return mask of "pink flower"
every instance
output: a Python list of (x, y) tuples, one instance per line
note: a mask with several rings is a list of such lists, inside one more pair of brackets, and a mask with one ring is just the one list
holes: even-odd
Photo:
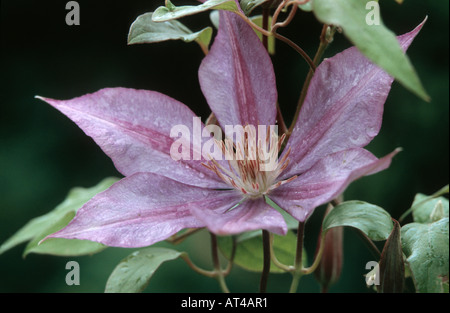
[[(383, 107), (393, 79), (382, 70), (374, 65), (353, 47), (325, 61), (316, 70), (298, 120), (274, 171), (259, 171), (259, 160), (226, 161), (184, 160), (174, 161), (170, 155), (170, 148), (176, 138), (170, 138), (170, 130), (175, 125), (185, 125), (193, 135), (192, 122), (195, 115), (186, 105), (158, 92), (120, 88), (110, 88), (67, 101), (41, 98), (69, 117), (110, 156), (116, 167), (125, 177), (105, 191), (95, 196), (80, 209), (74, 219), (63, 229), (49, 236), (96, 241), (110, 246), (131, 247), (147, 246), (165, 239), (185, 228), (205, 227), (217, 234), (233, 234), (261, 228), (279, 234), (285, 234), (288, 228), (282, 215), (265, 202), (267, 196), (299, 221), (305, 221), (316, 207), (335, 198), (355, 179), (387, 168), (397, 151), (379, 159), (363, 148), (378, 134), (382, 120)], [(274, 71), (270, 58), (253, 30), (232, 12), (221, 12), (220, 29), (211, 50), (200, 65), (199, 76), (201, 88), (220, 125), (275, 125), (277, 96)], [(420, 29), (421, 25), (411, 32), (398, 38), (405, 51)], [(193, 149), (199, 149), (209, 138), (203, 138), (201, 142), (193, 142)], [(275, 140), (270, 149), (280, 143)]]

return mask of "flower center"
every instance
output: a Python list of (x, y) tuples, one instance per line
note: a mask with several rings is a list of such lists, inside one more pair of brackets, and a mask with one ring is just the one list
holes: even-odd
[(222, 164), (211, 158), (204, 166), (216, 173), (218, 177), (232, 187), (238, 190), (248, 197), (255, 198), (263, 196), (282, 185), (295, 179), (298, 176), (294, 176), (286, 180), (277, 181), (277, 178), (289, 164), (289, 160), (290, 148), (282, 158), (278, 160), (278, 153), (286, 136), (284, 133), (280, 138), (274, 131), (268, 129), (264, 138), (256, 138), (256, 132), (254, 127), (245, 127), (245, 131), (238, 142), (234, 145), (233, 141), (227, 138), (223, 141), (215, 141), (216, 145), (220, 148), (229, 166)]

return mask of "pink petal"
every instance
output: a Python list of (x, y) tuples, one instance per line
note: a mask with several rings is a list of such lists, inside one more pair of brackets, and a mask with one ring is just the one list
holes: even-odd
[(248, 231), (264, 229), (277, 234), (285, 235), (287, 231), (287, 226), (285, 221), (281, 214), (267, 204), (263, 198), (245, 199), (239, 206), (235, 207), (227, 205), (220, 207), (211, 208), (206, 210), (201, 208), (193, 207), (191, 211), (193, 215), (203, 222), (210, 231), (219, 235), (226, 235), (235, 234)]
[(225, 125), (267, 125), (275, 125), (277, 95), (275, 77), (273, 67), (269, 56), (253, 29), (234, 13), (221, 11), (219, 31), (209, 53), (204, 59), (199, 70), (199, 79), (202, 90), (210, 107), (215, 114), (221, 126), (226, 132)]
[(356, 148), (334, 153), (324, 158), (303, 174), (291, 182), (283, 185), (273, 191), (269, 196), (274, 202), (289, 213), (295, 218), (300, 221), (305, 221), (313, 211), (317, 207), (332, 200), (342, 193), (351, 182), (363, 176), (373, 174), (389, 167), (393, 156), (401, 150), (397, 150), (380, 159), (378, 159), (364, 148)]
[[(63, 101), (46, 98), (41, 98), (69, 117), (89, 136), (93, 138), (102, 149), (113, 161), (117, 169), (126, 176), (139, 172), (152, 172), (189, 184), (197, 186), (217, 188), (225, 188), (225, 184), (217, 178), (215, 174), (203, 167), (199, 161), (174, 161), (170, 155), (170, 147), (176, 138), (170, 138), (170, 129), (176, 125), (184, 125), (188, 127), (192, 138), (194, 113), (185, 105), (169, 97), (157, 92), (122, 88), (108, 88), (70, 100)], [(193, 149), (201, 151), (201, 147), (192, 140), (190, 156), (193, 160)]]
[(99, 242), (109, 246), (126, 247), (138, 247), (147, 246), (159, 241), (163, 240), (185, 228), (205, 227), (204, 223), (190, 213), (192, 208), (197, 208), (201, 210), (212, 209), (223, 206), (227, 204), (231, 206), (239, 201), (240, 195), (233, 191), (206, 189), (183, 184), (165, 177), (149, 173), (138, 173), (121, 180), (105, 191), (97, 195), (82, 207), (69, 225), (47, 238), (81, 239)]
[[(283, 178), (304, 172), (324, 156), (338, 151), (365, 146), (378, 134), (382, 121), (383, 107), (394, 79), (381, 69), (372, 63), (353, 46), (329, 59), (324, 60), (315, 72), (297, 122), (285, 149), (291, 147), (290, 165), (286, 170)], [(423, 23), (411, 32), (397, 38), (405, 51), (422, 27)]]

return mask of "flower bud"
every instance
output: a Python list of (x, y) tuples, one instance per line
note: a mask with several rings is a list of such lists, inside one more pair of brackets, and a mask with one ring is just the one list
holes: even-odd
[(380, 273), (380, 283), (377, 287), (379, 293), (400, 293), (403, 291), (405, 272), (401, 240), (400, 233), (401, 235), (400, 224), (394, 219), (394, 226), (392, 231), (384, 246), (379, 263)]
[[(322, 292), (326, 292), (330, 286), (338, 281), (341, 273), (343, 260), (343, 227), (336, 227), (327, 231), (324, 242), (324, 248), (320, 264), (314, 273), (316, 278), (320, 283), (322, 287)], [(320, 248), (321, 240), (321, 231), (318, 240), (318, 244), (316, 250), (316, 257)], [(330, 203), (327, 209), (324, 217), (334, 208)]]

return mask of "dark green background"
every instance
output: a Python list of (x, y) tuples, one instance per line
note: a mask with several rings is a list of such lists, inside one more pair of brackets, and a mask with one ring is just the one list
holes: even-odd
[[(128, 28), (138, 15), (153, 10), (164, 1), (106, 1), (80, 0), (81, 25), (68, 27), (65, 23), (65, 1), (32, 1), (2, 0), (1, 5), (0, 182), (0, 243), (5, 241), (30, 219), (49, 211), (62, 201), (72, 186), (92, 186), (106, 176), (119, 175), (108, 158), (77, 126), (50, 106), (33, 98), (38, 95), (59, 99), (68, 99), (106, 87), (126, 87), (156, 90), (182, 101), (204, 118), (209, 114), (208, 107), (200, 91), (197, 78), (197, 70), (202, 58), (202, 52), (195, 43), (188, 44), (178, 41), (148, 45), (126, 46)], [(448, 183), (448, 22), (449, 2), (442, 0), (405, 0), (401, 6), (392, 0), (382, 0), (381, 4), (384, 23), (398, 35), (411, 30), (428, 15), (429, 19), (408, 53), (432, 99), (430, 103), (423, 102), (395, 82), (386, 105), (382, 132), (367, 148), (380, 157), (402, 146), (405, 150), (396, 157), (390, 169), (352, 184), (346, 193), (346, 199), (360, 199), (382, 206), (397, 218), (408, 208), (416, 192), (431, 193)], [(25, 260), (21, 256), (23, 245), (0, 255), (0, 292), (102, 292), (108, 276), (118, 262), (133, 250), (112, 248), (93, 256), (66, 258), (30, 254)], [(280, 102), (287, 120), (292, 115), (307, 68), (304, 61), (283, 43), (277, 43), (277, 54), (273, 59), (276, 71)], [(216, 282), (191, 272), (180, 259), (164, 265), (155, 275), (146, 291), (155, 292), (220, 292)], [(365, 264), (373, 258), (352, 231), (346, 229), (344, 267), (341, 279), (330, 292), (367, 292), (364, 282)], [(301, 12), (288, 28), (280, 31), (313, 55), (317, 46), (321, 27), (311, 14)], [(180, 247), (191, 252), (192, 258), (205, 267), (210, 266), (208, 234), (200, 233)], [(228, 279), (230, 290), (257, 292), (259, 276), (235, 268)], [(305, 238), (307, 251), (312, 254), (323, 209), (319, 209), (307, 226)], [(70, 260), (77, 260), (81, 267), (81, 286), (65, 285), (65, 263)], [(271, 275), (268, 291), (283, 292), (288, 290), (290, 275)], [(182, 20), (196, 31), (209, 23), (208, 13)], [(350, 45), (342, 35), (338, 35), (325, 56), (330, 57)], [(309, 276), (301, 281), (299, 291), (319, 291), (318, 284)]]

